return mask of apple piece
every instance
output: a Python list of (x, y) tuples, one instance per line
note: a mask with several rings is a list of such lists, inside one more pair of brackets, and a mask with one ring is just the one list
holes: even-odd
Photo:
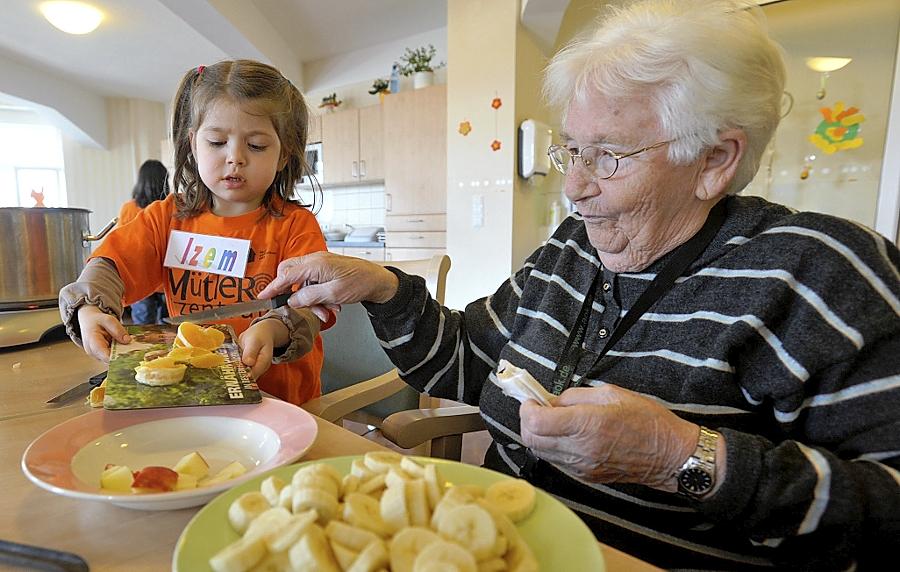
[(202, 480), (198, 484), (198, 486), (208, 486), (218, 484), (238, 477), (246, 473), (246, 469), (240, 462), (234, 461), (225, 467), (213, 476)]
[(178, 473), (168, 467), (154, 466), (150, 466), (140, 469), (135, 475), (131, 487), (132, 492), (137, 493), (150, 493), (169, 492), (175, 490), (178, 479)]
[(209, 472), (209, 466), (206, 460), (196, 450), (182, 457), (174, 467), (174, 470), (178, 473), (194, 476), (198, 480), (206, 476)]
[(178, 479), (174, 490), (180, 490), (196, 488), (198, 483), (198, 478), (194, 475), (183, 473), (178, 473)]
[(107, 464), (105, 470), (101, 473), (100, 482), (101, 489), (118, 492), (130, 492), (133, 479), (132, 473), (129, 467), (111, 464)]

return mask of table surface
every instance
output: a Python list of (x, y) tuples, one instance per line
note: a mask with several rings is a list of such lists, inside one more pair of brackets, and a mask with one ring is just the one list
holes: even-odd
[[(24, 449), (43, 432), (66, 420), (91, 411), (82, 398), (61, 406), (46, 405), (48, 399), (106, 369), (104, 364), (93, 360), (68, 340), (0, 350), (0, 457), (3, 461), (0, 472), (0, 539), (46, 547), (78, 554), (88, 562), (91, 570), (158, 571), (170, 569), (175, 544), (183, 529), (200, 507), (165, 511), (144, 511), (121, 508), (105, 503), (69, 499), (38, 488), (27, 480), (19, 465)], [(303, 459), (308, 460), (385, 450), (382, 446), (338, 426), (317, 418), (318, 437)], [(600, 543), (609, 572), (656, 570), (653, 566)]]

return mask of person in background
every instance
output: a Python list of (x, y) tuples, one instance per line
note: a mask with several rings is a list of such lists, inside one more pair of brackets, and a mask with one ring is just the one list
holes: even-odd
[[(546, 71), (545, 94), (564, 111), (560, 141), (548, 151), (556, 167), (565, 174), (565, 193), (577, 209), (506, 283), (461, 311), (442, 307), (429, 297), (423, 279), (365, 261), (318, 253), (285, 262), (261, 298), (307, 282), (288, 302), (295, 307), (364, 301), (379, 340), (407, 383), (427, 394), (477, 404), (494, 441), (485, 458), (485, 466), (527, 479), (559, 497), (589, 524), (600, 540), (664, 568), (732, 570), (736, 569), (845, 570), (877, 568), (897, 555), (900, 540), (900, 252), (890, 241), (853, 221), (795, 210), (738, 193), (751, 181), (779, 121), (786, 72), (779, 46), (768, 36), (762, 12), (751, 0), (646, 0), (607, 10), (596, 26), (555, 54)], [(525, 369), (554, 396), (550, 407), (512, 399), (494, 384), (501, 359)]]
[[(189, 70), (182, 79), (173, 104), (172, 138), (175, 150), (174, 193), (145, 207), (130, 223), (113, 231), (93, 254), (78, 280), (60, 290), (60, 311), (69, 336), (95, 358), (108, 362), (111, 339), (128, 344), (129, 337), (121, 322), (122, 302), (133, 303), (163, 286), (170, 315), (176, 316), (252, 299), (275, 276), (279, 261), (326, 249), (324, 237), (309, 206), (292, 201), (295, 186), (309, 167), (304, 161), (309, 111), (297, 88), (272, 66), (249, 60), (233, 60)], [(319, 319), (308, 310), (284, 307), (264, 313), (220, 320), (232, 326), (239, 336), (242, 358), (261, 389), (297, 405), (321, 394), (319, 376), (323, 358)]]
[[(165, 166), (159, 161), (150, 159), (144, 162), (139, 169), (137, 181), (132, 192), (132, 199), (122, 205), (118, 219), (118, 225), (123, 226), (136, 217), (140, 211), (155, 201), (164, 199), (169, 192), (168, 172)], [(148, 324), (162, 324), (164, 318), (168, 317), (165, 299), (163, 291), (157, 291), (142, 299), (131, 304), (131, 322), (139, 325)]]

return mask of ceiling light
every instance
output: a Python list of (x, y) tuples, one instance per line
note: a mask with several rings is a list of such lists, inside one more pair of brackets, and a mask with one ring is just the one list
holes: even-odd
[(41, 11), (46, 19), (55, 27), (67, 33), (79, 35), (90, 33), (98, 27), (103, 18), (103, 13), (98, 9), (84, 2), (59, 0), (43, 2), (40, 6)]
[(831, 72), (842, 68), (851, 62), (853, 58), (831, 57), (811, 57), (806, 59), (806, 65), (811, 69), (818, 72)]

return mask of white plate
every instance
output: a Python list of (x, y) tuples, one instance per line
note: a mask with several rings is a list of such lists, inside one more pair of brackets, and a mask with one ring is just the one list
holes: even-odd
[[(51, 492), (72, 498), (108, 502), (121, 507), (145, 510), (166, 510), (202, 505), (223, 491), (271, 469), (296, 461), (309, 449), (316, 437), (317, 426), (313, 417), (297, 406), (275, 399), (264, 398), (260, 404), (190, 407), (120, 411), (97, 410), (66, 421), (47, 431), (30, 444), (22, 457), (22, 468), (27, 477), (38, 486)], [(181, 457), (192, 451), (199, 451), (209, 463), (211, 475), (235, 460), (249, 469), (242, 477), (211, 486), (172, 492), (138, 494), (116, 493), (100, 489), (100, 475), (107, 463), (126, 465), (134, 471), (150, 465), (173, 467)]]

